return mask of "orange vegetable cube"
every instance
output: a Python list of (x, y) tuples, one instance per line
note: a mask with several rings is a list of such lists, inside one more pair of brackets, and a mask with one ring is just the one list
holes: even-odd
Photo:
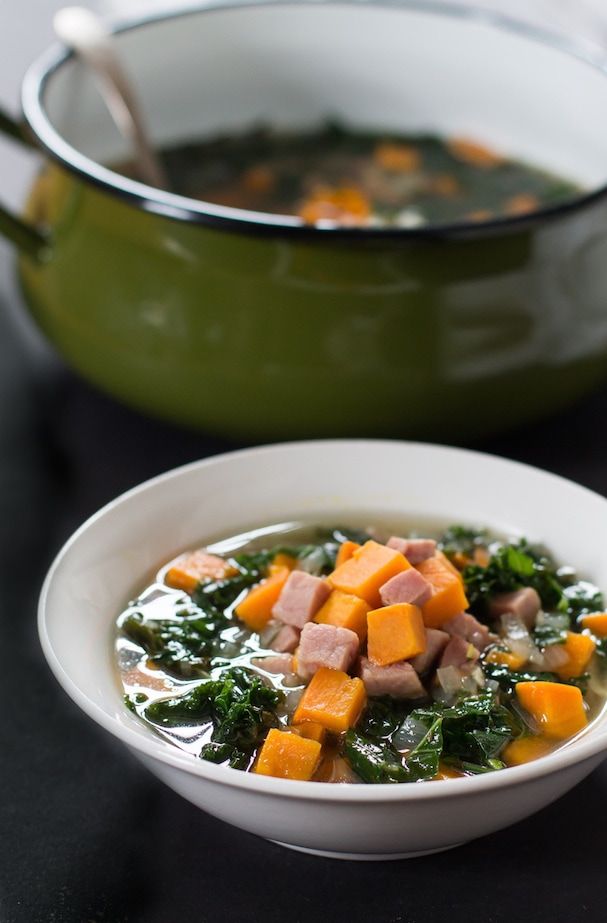
[(562, 740), (571, 737), (584, 728), (588, 722), (582, 694), (578, 687), (564, 684), (541, 681), (518, 683), (515, 688), (517, 697), (521, 705), (538, 723), (544, 736), (551, 739)]
[(555, 671), (562, 679), (569, 679), (584, 673), (596, 648), (596, 644), (589, 636), (577, 633), (567, 632), (567, 637), (565, 643), (559, 646), (568, 656), (568, 661), (561, 666), (556, 668)]
[(457, 569), (440, 553), (421, 562), (417, 567), (418, 571), (431, 583), (433, 590), (433, 595), (422, 607), (423, 620), (428, 628), (439, 628), (457, 614), (467, 609), (469, 604), (465, 594), (462, 578)]
[(412, 566), (403, 555), (397, 551), (374, 541), (370, 540), (353, 553), (352, 557), (334, 570), (327, 579), (333, 587), (342, 591), (362, 598), (373, 608), (381, 605), (379, 589), (390, 578)]
[(235, 614), (252, 630), (258, 632), (264, 627), (271, 617), (273, 608), (290, 573), (286, 566), (278, 569), (267, 578), (250, 590), (245, 597), (235, 608)]
[(465, 778), (465, 773), (460, 771), (444, 762), (440, 761), (438, 773), (434, 776), (434, 780), (443, 780), (457, 778)]
[(342, 733), (355, 724), (366, 703), (366, 693), (362, 679), (349, 677), (345, 672), (321, 667), (314, 675), (303, 695), (293, 717), (293, 722), (297, 724), (306, 721), (317, 722), (331, 732)]
[(426, 651), (427, 638), (422, 613), (418, 607), (403, 602), (374, 610), (368, 613), (368, 655), (370, 660), (379, 665), (384, 666), (413, 657)]
[(301, 736), (310, 739), (315, 740), (321, 744), (323, 743), (327, 732), (325, 727), (316, 722), (309, 721), (305, 721), (292, 726), (292, 730)]
[(607, 613), (595, 613), (593, 614), (585, 615), (581, 617), (580, 621), (583, 627), (591, 632), (595, 636), (600, 638), (607, 637)]
[(312, 777), (319, 762), (321, 749), (321, 745), (318, 741), (303, 737), (297, 734), (272, 728), (266, 738), (257, 759), (254, 769), (256, 773), (288, 779), (307, 781)]
[(500, 165), (503, 161), (503, 157), (485, 146), (465, 138), (451, 138), (448, 142), (448, 148), (451, 154), (459, 160), (479, 168), (490, 169)]
[(351, 558), (355, 551), (356, 551), (361, 547), (359, 543), (347, 540), (340, 545), (336, 559), (336, 568)]
[(554, 749), (555, 743), (544, 737), (540, 735), (536, 736), (524, 737), (511, 741), (500, 754), (500, 758), (509, 766), (514, 766), (523, 764), (532, 761), (549, 753)]
[(221, 557), (210, 554), (201, 548), (192, 552), (182, 555), (173, 562), (165, 574), (165, 580), (166, 584), (176, 589), (180, 589), (191, 594), (201, 581), (222, 580), (234, 575), (237, 571), (234, 567)]
[(290, 555), (283, 553), (277, 553), (273, 559), (270, 566), (270, 572), (273, 568), (282, 567), (286, 567), (290, 570), (294, 569), (297, 563), (297, 559)]
[(388, 142), (384, 142), (377, 145), (373, 153), (373, 160), (379, 167), (388, 172), (401, 173), (408, 173), (413, 172), (419, 169), (421, 162), (421, 157), (419, 151), (414, 147), (408, 144)]
[(367, 635), (367, 615), (370, 607), (364, 600), (357, 596), (345, 593), (339, 590), (333, 590), (314, 618), (315, 621), (321, 624), (327, 624), (350, 629), (358, 635), (362, 644), (365, 640)]
[(486, 662), (505, 666), (512, 671), (516, 671), (522, 668), (528, 660), (524, 655), (516, 654), (510, 651), (495, 649), (489, 652), (486, 657)]

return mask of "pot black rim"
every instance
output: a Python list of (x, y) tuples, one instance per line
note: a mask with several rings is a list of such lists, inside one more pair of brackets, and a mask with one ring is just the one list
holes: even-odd
[[(73, 58), (73, 53), (60, 44), (54, 44), (30, 66), (23, 80), (21, 98), (24, 117), (39, 146), (54, 161), (88, 183), (146, 212), (179, 221), (254, 236), (294, 237), (313, 240), (392, 241), (409, 242), (432, 239), (477, 239), (530, 230), (534, 227), (581, 210), (607, 197), (607, 183), (557, 204), (520, 215), (498, 217), (480, 222), (461, 221), (408, 228), (389, 226), (367, 227), (347, 227), (327, 224), (311, 225), (296, 216), (280, 215), (212, 204), (152, 187), (111, 170), (76, 149), (55, 129), (46, 113), (43, 98), (48, 82), (64, 63)], [(410, 11), (486, 24), (502, 32), (524, 37), (579, 60), (607, 77), (607, 63), (568, 38), (507, 16), (470, 5), (457, 5), (441, 0), (228, 0), (211, 0), (198, 6), (188, 6), (131, 19), (109, 26), (115, 34), (184, 17), (243, 9), (318, 5)]]

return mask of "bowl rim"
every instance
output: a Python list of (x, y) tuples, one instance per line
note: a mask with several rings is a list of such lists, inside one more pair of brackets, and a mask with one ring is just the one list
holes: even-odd
[[(316, 241), (324, 238), (357, 241), (384, 240), (410, 241), (457, 238), (476, 239), (525, 230), (578, 211), (607, 196), (607, 183), (555, 204), (522, 215), (504, 216), (481, 222), (459, 221), (413, 228), (377, 227), (350, 227), (305, 224), (300, 217), (259, 212), (205, 202), (153, 187), (115, 172), (77, 150), (55, 129), (46, 113), (43, 98), (47, 84), (57, 70), (75, 55), (57, 42), (43, 52), (28, 68), (22, 83), (21, 100), (25, 120), (42, 149), (70, 172), (98, 189), (117, 197), (146, 212), (193, 224), (256, 236), (293, 237)], [(455, 5), (444, 0), (313, 0), (314, 6), (347, 6), (353, 11), (362, 8), (385, 11), (417, 12), (476, 23), (481, 22), (514, 37), (524, 37), (581, 61), (607, 77), (607, 65), (597, 52), (595, 56), (579, 42), (515, 18), (468, 4)], [(208, 0), (196, 6), (189, 5), (122, 20), (110, 26), (115, 34), (192, 15), (203, 15), (252, 8), (310, 6), (310, 0)]]
[(504, 469), (517, 469), (541, 475), (556, 484), (572, 486), (607, 508), (607, 499), (580, 484), (534, 466), (489, 453), (429, 443), (373, 439), (323, 439), (272, 444), (231, 451), (185, 464), (144, 481), (113, 499), (86, 520), (63, 545), (50, 566), (40, 593), (37, 622), (40, 642), (47, 662), (59, 683), (75, 703), (94, 721), (143, 757), (147, 757), (206, 781), (248, 791), (271, 794), (289, 798), (351, 803), (386, 802), (474, 796), (479, 793), (528, 783), (591, 759), (607, 749), (607, 726), (589, 725), (588, 729), (554, 752), (529, 763), (486, 774), (457, 779), (418, 782), (414, 784), (330, 785), (268, 777), (206, 762), (169, 745), (151, 731), (146, 735), (136, 734), (83, 693), (64, 668), (53, 647), (47, 625), (48, 596), (62, 562), (84, 533), (99, 520), (112, 514), (115, 509), (133, 498), (153, 490), (159, 485), (175, 480), (196, 469), (220, 466), (226, 461), (236, 458), (244, 459), (287, 449), (295, 451), (316, 447), (319, 451), (338, 447), (352, 451), (361, 446), (373, 446), (379, 449), (404, 445), (415, 451), (422, 450), (488, 460), (502, 465)]

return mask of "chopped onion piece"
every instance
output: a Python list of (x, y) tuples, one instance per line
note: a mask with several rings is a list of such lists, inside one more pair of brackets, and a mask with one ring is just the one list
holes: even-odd
[(564, 648), (562, 644), (551, 644), (544, 649), (543, 656), (545, 668), (551, 671), (557, 669), (569, 661), (569, 656)]
[(462, 683), (463, 675), (461, 670), (452, 665), (438, 669), (436, 675), (439, 683), (442, 688), (448, 695), (452, 695), (458, 692), (462, 687)]
[(529, 638), (529, 633), (527, 627), (520, 617), (510, 612), (506, 612), (501, 617), (502, 634), (510, 640), (520, 640)]
[(470, 672), (470, 676), (475, 682), (478, 688), (484, 688), (486, 684), (485, 676), (480, 666), (476, 665)]
[(528, 635), (527, 638), (521, 639), (509, 639), (508, 646), (511, 652), (517, 656), (523, 657), (528, 661), (537, 649)]

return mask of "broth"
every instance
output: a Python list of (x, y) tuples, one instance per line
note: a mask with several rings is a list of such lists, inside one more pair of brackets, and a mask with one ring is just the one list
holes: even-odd
[[(444, 139), (430, 134), (385, 135), (346, 128), (330, 122), (314, 131), (285, 133), (262, 128), (244, 133), (181, 144), (160, 152), (172, 189), (179, 194), (219, 205), (281, 215), (299, 215), (307, 224), (331, 224), (343, 226), (390, 226), (408, 228), (464, 221), (477, 222), (525, 214), (565, 201), (582, 192), (575, 183), (523, 162), (500, 155), (475, 142), (459, 138)], [(132, 167), (125, 163), (115, 168), (120, 172), (132, 175)]]
[[(326, 782), (408, 782), (493, 771), (547, 754), (580, 731), (587, 720), (556, 732), (550, 722), (544, 726), (535, 703), (516, 692), (517, 687), (583, 700), (583, 713), (593, 718), (602, 707), (607, 624), (591, 613), (604, 606), (601, 592), (520, 539), (510, 541), (484, 531), (457, 527), (445, 530), (436, 522), (403, 522), (403, 517), (378, 516), (369, 528), (367, 518), (351, 516), (348, 530), (296, 520), (256, 529), (212, 543), (201, 551), (165, 564), (118, 618), (115, 645), (117, 667), (127, 705), (158, 734), (191, 755), (250, 771), (264, 772), (264, 751), (279, 739), (319, 755), (309, 775), (293, 776)], [(355, 640), (359, 625), (322, 618), (324, 602), (298, 635), (298, 661), (275, 645), (280, 630), (290, 627), (287, 616), (276, 611), (294, 574), (317, 591), (329, 573), (332, 589), (323, 588), (323, 599), (349, 596), (341, 574), (347, 561), (360, 561), (369, 552), (377, 555), (399, 575), (416, 570), (415, 580), (430, 579), (438, 567), (461, 583), (479, 620), (443, 610), (436, 622), (437, 582), (425, 603), (367, 605), (363, 599), (349, 595), (351, 611), (364, 605), (365, 634), (348, 666), (341, 670), (329, 659), (328, 668), (317, 666), (309, 674), (304, 639), (315, 632), (339, 645)], [(395, 672), (370, 660), (375, 637), (372, 622), (400, 606), (399, 613), (423, 622), (427, 645), (432, 632), (449, 637), (426, 668), (416, 656), (390, 659), (398, 677), (393, 695), (376, 687)], [(330, 714), (324, 724), (300, 716), (320, 675), (337, 680), (363, 703), (343, 729)], [(542, 607), (530, 623), (488, 615), (510, 581), (541, 596)], [(273, 581), (283, 580), (271, 614), (261, 624), (249, 603), (260, 587), (271, 588)], [(458, 647), (457, 618), (471, 630), (464, 659), (457, 667), (442, 664), (450, 648)], [(384, 544), (391, 535), (415, 535), (427, 538), (408, 542), (409, 556), (428, 554), (412, 567), (401, 552)], [(420, 730), (438, 721), (442, 730), (441, 747), (436, 742), (420, 756)], [(427, 536), (440, 540), (435, 551)], [(313, 726), (321, 741), (311, 741)], [(412, 689), (402, 688), (403, 675)], [(346, 551), (353, 555), (339, 564)]]

